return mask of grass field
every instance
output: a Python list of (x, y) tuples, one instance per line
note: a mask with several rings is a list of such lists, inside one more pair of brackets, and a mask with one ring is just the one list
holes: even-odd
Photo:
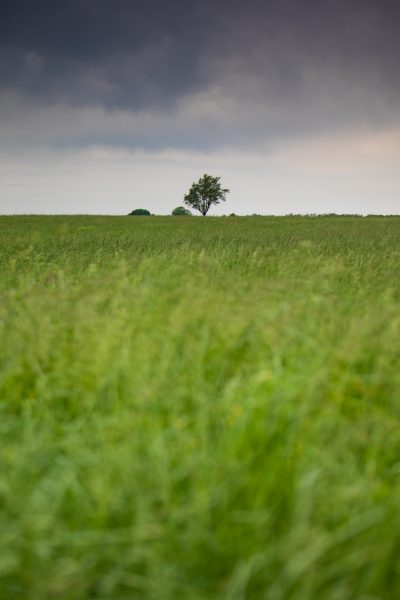
[(400, 594), (400, 218), (320, 217), (316, 218), (54, 217), (1, 217), (0, 226), (0, 599), (203, 600), (396, 600)]

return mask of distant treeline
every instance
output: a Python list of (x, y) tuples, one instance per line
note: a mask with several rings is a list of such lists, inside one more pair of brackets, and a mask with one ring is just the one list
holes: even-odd
[[(336, 213), (307, 213), (303, 214), (297, 213), (289, 213), (284, 215), (264, 214), (255, 213), (244, 215), (238, 215), (234, 213), (231, 213), (227, 215), (214, 215), (214, 217), (220, 217), (224, 218), (229, 217), (257, 217), (280, 218), (286, 217), (307, 218), (322, 218), (326, 217), (333, 218), (333, 217), (340, 218), (368, 218), (399, 217), (400, 215), (392, 214), (388, 215), (370, 214), (365, 215), (356, 213), (344, 213), (340, 214)], [(135, 209), (127, 216), (171, 216), (169, 215), (156, 215), (151, 213), (146, 209)], [(179, 215), (188, 216), (193, 216), (188, 210), (182, 207), (179, 207), (170, 213), (173, 216)]]

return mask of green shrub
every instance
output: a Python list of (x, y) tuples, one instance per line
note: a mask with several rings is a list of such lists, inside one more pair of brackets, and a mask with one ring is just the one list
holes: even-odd
[(146, 209), (139, 208), (132, 211), (128, 216), (151, 216), (151, 213)]
[(175, 216), (192, 216), (192, 214), (189, 210), (182, 206), (178, 206), (173, 210), (171, 214)]

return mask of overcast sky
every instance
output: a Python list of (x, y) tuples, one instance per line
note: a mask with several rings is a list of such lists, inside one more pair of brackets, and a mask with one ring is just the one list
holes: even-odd
[(205, 172), (222, 177), (223, 184), (232, 190), (226, 203), (213, 210), (213, 215), (234, 212), (275, 214), (320, 212), (400, 214), (400, 0), (105, 0), (2, 0), (0, 4), (0, 213), (87, 213), (124, 214), (139, 206), (164, 215), (180, 204), (191, 183)]

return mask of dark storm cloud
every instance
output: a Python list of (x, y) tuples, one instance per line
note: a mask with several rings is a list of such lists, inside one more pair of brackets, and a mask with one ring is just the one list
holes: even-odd
[[(2, 86), (19, 90), (28, 95), (48, 101), (63, 101), (74, 104), (97, 103), (112, 107), (121, 106), (135, 107), (152, 103), (163, 104), (198, 85), (201, 76), (198, 71), (199, 57), (208, 36), (206, 24), (209, 9), (198, 2), (190, 10), (184, 9), (185, 3), (118, 0), (114, 2), (102, 0), (22, 2), (2, 2), (0, 10), (1, 69), (0, 74)], [(201, 36), (193, 34), (196, 29), (204, 32)]]
[[(62, 106), (106, 111), (88, 117), (80, 136), (59, 114), (61, 138), (117, 144), (205, 146), (221, 142), (233, 144), (260, 136), (276, 137), (354, 124), (390, 122), (399, 118), (400, 86), (398, 63), (400, 52), (400, 6), (398, 0), (253, 0), (246, 3), (235, 0), (158, 1), (154, 0), (80, 0), (38, 1), (4, 0), (0, 5), (0, 88), (9, 103), (14, 93), (21, 105), (21, 113), (32, 107)], [(164, 111), (164, 118), (152, 129), (150, 122), (143, 131), (126, 116), (139, 111), (156, 111)], [(108, 114), (123, 110), (126, 117), (118, 116), (117, 122), (107, 124)]]

